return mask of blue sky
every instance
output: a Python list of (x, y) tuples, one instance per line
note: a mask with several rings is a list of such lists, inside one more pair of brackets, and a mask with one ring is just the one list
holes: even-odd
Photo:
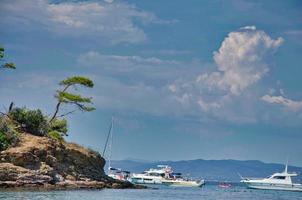
[(1, 71), (0, 100), (2, 109), (13, 100), (18, 106), (38, 107), (50, 115), (54, 111), (55, 100), (53, 96), (60, 80), (72, 75), (83, 75), (91, 77), (95, 83), (95, 88), (79, 91), (94, 98), (94, 104), (97, 110), (91, 113), (78, 113), (70, 116), (70, 136), (66, 139), (98, 150), (102, 150), (111, 118), (115, 116), (113, 159), (133, 158), (151, 160), (224, 159), (257, 160), (282, 163), (289, 157), (290, 163), (302, 166), (302, 94), (301, 90), (302, 58), (302, 1), (254, 1), (236, 0), (224, 1), (220, 0), (206, 1), (193, 0), (183, 1), (177, 0), (155, 1), (135, 0), (121, 1), (117, 0), (95, 1), (42, 1), (2, 0), (0, 7), (1, 26), (0, 33), (0, 44), (6, 48), (6, 59), (17, 63), (17, 71)]

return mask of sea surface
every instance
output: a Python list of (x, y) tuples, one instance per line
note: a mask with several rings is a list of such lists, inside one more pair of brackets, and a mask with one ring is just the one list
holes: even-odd
[(80, 190), (58, 191), (16, 191), (0, 190), (0, 199), (11, 200), (77, 200), (138, 200), (142, 199), (147, 200), (198, 200), (202, 199), (213, 200), (231, 200), (235, 199), (246, 200), (297, 200), (302, 200), (302, 192), (271, 191), (267, 190), (258, 190), (248, 189), (242, 186), (237, 186), (227, 189), (222, 189), (215, 185), (206, 185), (202, 188), (191, 188), (169, 187), (165, 186), (149, 189), (114, 189), (92, 190)]

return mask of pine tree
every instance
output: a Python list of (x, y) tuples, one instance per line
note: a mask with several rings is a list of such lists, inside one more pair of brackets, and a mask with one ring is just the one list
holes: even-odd
[[(55, 97), (58, 101), (56, 105), (54, 114), (53, 115), (50, 120), (50, 123), (55, 119), (58, 117), (62, 117), (66, 115), (70, 114), (78, 110), (85, 112), (89, 112), (95, 110), (95, 108), (91, 106), (92, 102), (92, 98), (90, 97), (84, 97), (80, 95), (71, 93), (67, 91), (72, 87), (81, 86), (92, 88), (94, 85), (93, 81), (86, 77), (78, 76), (74, 76), (66, 79), (60, 82), (60, 85), (64, 88), (61, 90), (57, 90)], [(76, 109), (60, 115), (58, 116), (59, 111), (61, 106), (65, 104), (66, 106), (67, 104), (72, 105), (76, 107)]]

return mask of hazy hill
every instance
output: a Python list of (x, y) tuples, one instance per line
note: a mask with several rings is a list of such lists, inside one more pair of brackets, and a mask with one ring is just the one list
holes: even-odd
[[(156, 161), (152, 162), (136, 160), (128, 160), (112, 161), (112, 167), (116, 167), (133, 172), (141, 172), (145, 170), (153, 167), (154, 168), (159, 164), (166, 164), (172, 166), (175, 172), (182, 172), (186, 176), (197, 178), (203, 177), (207, 180), (216, 180), (220, 181), (224, 180), (237, 182), (240, 181), (238, 173), (245, 177), (265, 177), (275, 172), (280, 172), (284, 170), (284, 165), (281, 164), (267, 163), (255, 160), (242, 161), (236, 160), (209, 160), (197, 159), (199, 160), (175, 161)], [(302, 167), (289, 166), (289, 171), (293, 171), (299, 173), (297, 174), (302, 174)], [(302, 182), (302, 176), (300, 175), (294, 180), (297, 181)]]

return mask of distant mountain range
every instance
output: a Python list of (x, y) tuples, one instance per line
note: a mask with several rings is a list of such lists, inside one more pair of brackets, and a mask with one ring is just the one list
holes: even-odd
[[(244, 177), (266, 177), (276, 172), (280, 172), (284, 170), (284, 165), (281, 164), (267, 163), (255, 160), (242, 161), (236, 160), (208, 160), (198, 159), (196, 160), (174, 161), (156, 161), (128, 160), (111, 161), (112, 167), (122, 168), (124, 170), (135, 172), (142, 172), (150, 168), (156, 168), (157, 165), (161, 164), (165, 164), (171, 166), (175, 172), (181, 172), (185, 176), (195, 178), (203, 178), (210, 181), (224, 181), (239, 182), (240, 178), (238, 174), (242, 175)], [(288, 168), (290, 172), (296, 172), (300, 175), (293, 180), (296, 182), (302, 182), (302, 167), (289, 166)]]

